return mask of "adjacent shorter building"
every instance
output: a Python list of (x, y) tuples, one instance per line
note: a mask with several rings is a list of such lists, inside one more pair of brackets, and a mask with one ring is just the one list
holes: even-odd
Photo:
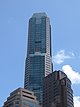
[(50, 74), (46, 77), (44, 79), (43, 94), (43, 107), (74, 107), (73, 100), (73, 90), (71, 88), (71, 81), (70, 81), (65, 73), (61, 71), (54, 71), (54, 72)]
[(8, 97), (6, 102), (5, 102), (3, 107), (40, 107), (39, 104), (39, 103), (36, 99), (36, 95), (35, 97), (33, 92), (22, 88), (19, 88), (17, 89), (11, 93), (10, 92), (10, 96)]

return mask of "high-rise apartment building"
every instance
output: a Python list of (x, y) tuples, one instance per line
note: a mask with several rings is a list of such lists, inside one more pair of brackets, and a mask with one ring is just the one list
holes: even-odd
[(36, 99), (36, 95), (35, 97), (33, 92), (22, 88), (19, 88), (17, 89), (11, 93), (10, 92), (10, 96), (8, 97), (6, 102), (5, 102), (3, 107), (40, 107), (39, 103)]
[(24, 88), (34, 91), (35, 94), (40, 102), (41, 103), (42, 103), (43, 87), (43, 78), (49, 74), (52, 73), (52, 66), (51, 49), (51, 30), (50, 21), (47, 15), (45, 14), (47, 13), (34, 13), (32, 17), (31, 17), (29, 21), (28, 38), (27, 56), (26, 60), (25, 73), (25, 79)]
[(64, 72), (60, 71), (54, 71), (54, 72), (44, 78), (43, 94), (43, 107), (74, 107), (73, 100), (73, 92), (71, 88), (71, 82), (67, 77), (67, 76)]

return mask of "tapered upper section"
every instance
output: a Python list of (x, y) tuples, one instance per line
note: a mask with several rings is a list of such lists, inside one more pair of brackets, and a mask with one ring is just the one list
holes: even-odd
[(28, 54), (35, 54), (37, 52), (42, 53), (46, 53), (50, 55), (51, 57), (51, 30), (49, 18), (47, 17), (46, 13), (34, 13), (32, 17), (30, 18), (29, 23), (28, 38)]

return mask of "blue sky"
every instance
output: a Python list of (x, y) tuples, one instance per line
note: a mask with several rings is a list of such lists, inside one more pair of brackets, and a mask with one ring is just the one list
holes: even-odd
[(50, 17), (50, 21), (52, 30), (51, 29), (52, 39), (52, 52), (53, 56), (52, 58), (53, 60), (54, 70), (63, 70), (68, 76), (71, 79), (72, 83), (72, 87), (74, 92), (74, 96), (75, 102), (78, 102), (75, 105), (75, 107), (79, 107), (80, 101), (80, 45), (80, 0), (0, 0), (0, 73), (0, 107), (4, 104), (3, 103), (9, 95), (13, 90), (19, 87), (23, 87), (24, 81), (25, 61), (27, 50), (27, 43), (28, 25), (28, 21), (32, 14), (36, 12), (46, 12), (49, 17)]

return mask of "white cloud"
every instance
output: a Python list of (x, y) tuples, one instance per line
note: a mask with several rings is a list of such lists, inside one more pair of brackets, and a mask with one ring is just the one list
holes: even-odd
[(80, 84), (80, 74), (78, 72), (74, 71), (70, 65), (64, 65), (62, 68), (63, 72), (67, 75), (70, 80), (71, 80), (72, 84)]
[(74, 107), (80, 107), (80, 96), (75, 96), (74, 99)]
[(73, 52), (69, 52), (67, 56), (67, 54), (65, 54), (65, 50), (60, 50), (60, 52), (59, 50), (55, 56), (53, 56), (53, 59), (56, 64), (60, 64), (64, 62), (65, 59), (69, 59), (73, 57), (74, 57), (74, 53)]

